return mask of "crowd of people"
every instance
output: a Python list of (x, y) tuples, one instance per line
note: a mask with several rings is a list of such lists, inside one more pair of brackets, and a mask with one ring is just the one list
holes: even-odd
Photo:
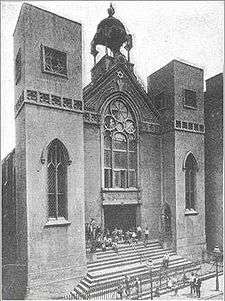
[[(143, 231), (140, 225), (135, 228), (129, 230), (125, 230), (116, 227), (112, 230), (107, 229), (103, 230), (95, 221), (93, 218), (89, 223), (86, 224), (86, 239), (90, 246), (90, 250), (92, 253), (96, 251), (97, 248), (101, 248), (103, 252), (109, 248), (113, 249), (118, 254), (118, 243), (127, 243), (131, 245), (135, 244), (139, 241), (143, 241), (146, 247), (149, 239), (149, 231), (147, 226)], [(135, 289), (137, 300), (141, 293), (141, 280), (137, 277), (131, 281), (129, 276), (124, 276), (124, 280), (118, 285), (116, 293), (118, 299), (129, 298), (132, 290)], [(191, 294), (195, 294), (200, 299), (201, 280), (197, 274), (192, 273), (189, 280), (184, 273), (183, 282), (190, 282)], [(178, 284), (179, 282), (176, 276), (174, 276), (169, 278), (168, 283), (168, 287), (172, 289), (176, 296), (178, 289)], [(168, 269), (170, 259), (169, 252), (166, 252), (162, 260), (162, 269)], [(149, 266), (154, 265), (151, 259), (148, 260)]]
[(199, 274), (194, 274), (192, 271), (190, 279), (191, 294), (195, 294), (198, 298), (200, 298), (201, 292), (201, 280), (198, 275)]
[(101, 248), (105, 252), (108, 248), (112, 248), (118, 254), (118, 243), (123, 243), (134, 244), (143, 239), (146, 246), (149, 239), (149, 231), (147, 226), (144, 231), (143, 231), (140, 225), (129, 230), (125, 230), (116, 227), (112, 230), (108, 229), (103, 229), (96, 223), (94, 219), (90, 219), (92, 220), (86, 224), (86, 241), (90, 244), (90, 248), (91, 252), (95, 252), (97, 248)]
[(132, 281), (129, 275), (125, 275), (127, 276), (124, 276), (124, 281), (121, 281), (118, 286), (117, 289), (116, 293), (117, 295), (117, 299), (122, 299), (124, 298), (129, 299), (130, 296), (133, 291), (134, 291), (136, 299), (139, 299), (141, 295), (141, 282), (139, 277), (135, 277), (134, 281), (133, 279)]

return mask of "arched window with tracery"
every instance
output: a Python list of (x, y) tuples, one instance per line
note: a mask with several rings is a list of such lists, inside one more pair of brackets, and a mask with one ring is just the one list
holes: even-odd
[(106, 109), (104, 119), (104, 184), (105, 188), (122, 188), (137, 187), (137, 128), (135, 119), (132, 110), (120, 98), (111, 102)]
[(185, 163), (185, 191), (186, 209), (192, 210), (193, 208), (195, 211), (196, 195), (196, 181), (197, 163), (195, 157), (190, 153), (187, 157)]
[(53, 219), (63, 218), (67, 219), (67, 167), (69, 163), (67, 150), (63, 144), (57, 139), (54, 139), (50, 144), (48, 148), (47, 161), (47, 166), (48, 188), (48, 214), (49, 218), (55, 218)]

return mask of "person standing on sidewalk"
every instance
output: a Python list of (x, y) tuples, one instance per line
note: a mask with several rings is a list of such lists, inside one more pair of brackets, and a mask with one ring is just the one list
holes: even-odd
[(125, 292), (127, 297), (129, 298), (130, 294), (130, 277), (126, 275), (125, 278)]
[(141, 286), (140, 279), (137, 277), (136, 276), (135, 283), (135, 287), (137, 299), (139, 299), (141, 295)]
[(200, 298), (201, 292), (201, 279), (197, 276), (195, 280), (196, 294), (198, 298)]
[(195, 293), (195, 276), (193, 272), (192, 271), (190, 278), (190, 282), (191, 294)]
[(121, 301), (123, 298), (123, 285), (124, 284), (120, 283), (117, 288), (117, 292), (116, 290), (117, 295)]

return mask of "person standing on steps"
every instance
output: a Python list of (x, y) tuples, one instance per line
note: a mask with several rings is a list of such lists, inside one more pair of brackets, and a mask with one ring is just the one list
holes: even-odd
[(137, 228), (137, 237), (138, 241), (140, 241), (142, 236), (142, 229), (140, 225), (138, 225)]
[(165, 269), (167, 269), (169, 265), (169, 253), (168, 252), (164, 255), (163, 259), (163, 263), (162, 264)]
[(145, 234), (144, 243), (146, 247), (148, 242), (149, 236), (149, 231), (147, 226), (146, 226), (144, 234)]

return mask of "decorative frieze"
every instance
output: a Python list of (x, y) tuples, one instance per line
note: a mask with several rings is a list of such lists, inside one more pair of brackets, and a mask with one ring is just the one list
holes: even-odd
[(30, 103), (34, 103), (37, 105), (42, 105), (50, 107), (55, 107), (66, 110), (75, 111), (82, 111), (82, 101), (80, 100), (75, 100), (73, 99), (51, 94), (33, 90), (26, 90), (24, 93), (24, 90), (18, 99), (18, 100), (15, 106), (15, 110), (17, 114), (19, 110), (24, 102)]
[(158, 124), (150, 123), (146, 122), (142, 122), (140, 126), (140, 131), (143, 132), (155, 133), (157, 134), (161, 133), (161, 126)]
[(63, 106), (67, 108), (72, 109), (72, 99), (68, 98), (63, 98)]
[(27, 90), (27, 99), (33, 101), (37, 102), (38, 100), (38, 95), (37, 91), (29, 90)]
[(50, 95), (46, 93), (39, 92), (39, 97), (41, 98), (39, 98), (41, 103), (45, 103), (49, 104), (50, 102)]
[(88, 123), (95, 124), (99, 125), (100, 123), (100, 118), (99, 114), (92, 112), (85, 112), (83, 116), (84, 116), (84, 122)]
[(61, 97), (55, 95), (51, 95), (51, 103), (54, 105), (58, 106), (62, 106)]
[(205, 131), (205, 126), (202, 124), (190, 122), (178, 120), (175, 120), (174, 127), (175, 129), (185, 131), (191, 132), (204, 133)]
[(82, 101), (77, 100), (73, 100), (73, 108), (76, 110), (82, 110)]
[(23, 90), (17, 101), (15, 106), (15, 110), (18, 111), (22, 105), (24, 101), (24, 92)]

